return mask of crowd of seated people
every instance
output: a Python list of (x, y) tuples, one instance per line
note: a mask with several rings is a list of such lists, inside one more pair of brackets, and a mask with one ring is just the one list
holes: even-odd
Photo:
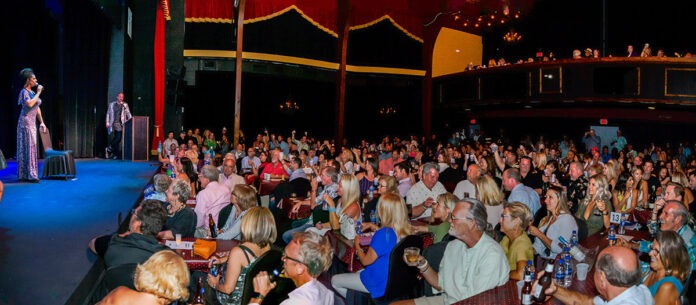
[[(557, 244), (561, 237), (570, 241), (572, 231), (583, 231), (581, 239), (609, 228), (609, 215), (613, 210), (632, 215), (653, 206), (659, 211), (660, 230), (678, 235), (679, 242), (659, 234), (652, 247), (674, 247), (684, 250), (691, 265), (696, 259), (696, 237), (689, 221), (696, 206), (693, 193), (696, 188), (696, 159), (692, 153), (696, 148), (690, 142), (653, 144), (638, 148), (619, 132), (609, 146), (600, 147), (601, 139), (590, 129), (581, 138), (565, 137), (555, 142), (541, 137), (536, 142), (527, 137), (514, 142), (502, 136), (495, 140), (484, 137), (482, 131), (468, 135), (459, 132), (445, 140), (410, 137), (406, 139), (386, 136), (374, 142), (361, 138), (353, 144), (339, 146), (329, 140), (315, 138), (306, 133), (298, 138), (293, 130), (287, 137), (266, 131), (256, 135), (249, 144), (242, 143), (234, 147), (222, 140), (218, 142), (212, 132), (191, 132), (169, 139), (159, 158), (164, 165), (174, 169), (173, 179), (158, 174), (146, 200), (136, 210), (127, 233), (96, 238), (89, 246), (105, 257), (110, 267), (122, 260), (137, 264), (163, 248), (155, 239), (172, 239), (178, 234), (187, 237), (208, 237), (212, 235), (208, 221), (212, 217), (219, 226), (213, 228), (219, 239), (235, 239), (243, 242), (227, 255), (237, 259), (215, 258), (228, 268), (220, 276), (207, 278), (207, 287), (217, 290), (217, 300), (225, 304), (237, 304), (245, 269), (274, 244), (286, 244), (309, 260), (323, 247), (313, 240), (320, 237), (299, 234), (323, 234), (332, 228), (352, 240), (355, 234), (354, 224), (362, 220), (363, 228), (386, 240), (374, 240), (367, 250), (356, 255), (366, 268), (362, 273), (338, 275), (332, 281), (339, 297), (345, 297), (347, 289), (370, 293), (374, 299), (382, 296), (387, 281), (371, 274), (383, 269), (396, 240), (416, 232), (433, 232), (436, 243), (444, 243), (437, 258), (422, 256), (416, 266), (431, 286), (442, 293), (435, 301), (450, 303), (522, 277), (521, 268), (536, 257), (552, 258), (562, 251)], [(291, 205), (292, 212), (308, 205), (311, 217), (294, 221), (291, 227), (277, 226), (282, 210), (258, 207), (257, 190), (259, 181), (270, 179), (286, 180), (307, 179), (307, 197)], [(647, 286), (685, 283), (683, 271), (666, 280), (663, 271), (671, 261), (649, 266), (653, 273), (641, 281)], [(316, 273), (325, 271), (323, 266), (305, 266), (285, 272), (311, 272), (300, 283), (315, 285)], [(497, 268), (467, 270), (455, 259), (462, 256)], [(599, 262), (624, 255), (625, 251), (610, 249), (598, 257), (598, 267), (605, 268)], [(421, 225), (411, 226), (399, 218), (406, 206), (412, 219), (421, 221)], [(560, 298), (581, 297), (554, 286), (550, 292)], [(135, 254), (127, 254), (129, 243), (142, 248)], [(301, 265), (306, 261), (288, 257), (283, 262)], [(484, 276), (487, 280), (472, 286), (462, 285)], [(187, 208), (186, 200), (196, 198), (196, 209)], [(376, 213), (381, 222), (373, 223), (368, 214)], [(268, 286), (261, 285), (256, 289), (267, 293)], [(306, 250), (302, 240), (312, 241)], [(331, 288), (313, 287), (316, 292)]]

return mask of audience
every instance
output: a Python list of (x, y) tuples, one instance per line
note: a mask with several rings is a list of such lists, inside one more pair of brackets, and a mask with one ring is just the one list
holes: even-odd
[(241, 228), (243, 216), (246, 214), (249, 209), (257, 205), (256, 190), (251, 186), (243, 184), (237, 184), (234, 188), (231, 194), (231, 200), (232, 208), (229, 215), (223, 227), (218, 232), (217, 239), (228, 240), (241, 240)]
[(566, 203), (567, 201), (566, 196), (560, 188), (551, 187), (547, 192), (545, 198), (547, 213), (545, 217), (541, 219), (538, 227), (534, 226), (529, 226), (529, 233), (536, 238), (533, 245), (536, 252), (541, 258), (554, 258), (563, 250), (559, 245), (560, 237), (563, 237), (566, 241), (570, 240), (573, 231), (577, 232), (578, 228), (577, 224)]
[(241, 236), (240, 244), (231, 249), (229, 254), (221, 257), (216, 256), (210, 257), (210, 265), (217, 264), (224, 264), (217, 276), (207, 274), (207, 283), (212, 289), (216, 291), (218, 301), (223, 305), (227, 305), (231, 304), (240, 305), (241, 299), (244, 289), (243, 285), (250, 265), (260, 256), (270, 250), (271, 246), (275, 241), (277, 234), (274, 217), (269, 209), (262, 207), (251, 207), (242, 218), (240, 226)]
[(170, 304), (178, 300), (187, 300), (189, 295), (188, 287), (189, 281), (189, 271), (182, 257), (172, 251), (163, 250), (154, 254), (143, 263), (138, 265), (135, 270), (134, 281), (135, 290), (122, 286), (119, 287), (110, 292), (98, 305), (124, 305), (131, 304), (154, 305)]
[(524, 268), (529, 260), (534, 260), (534, 252), (531, 241), (526, 232), (528, 226), (532, 220), (532, 216), (528, 207), (522, 203), (516, 202), (505, 203), (503, 212), (500, 216), (500, 230), (505, 235), (499, 243), (505, 252), (509, 265), (510, 271), (509, 278), (515, 280), (522, 280), (524, 275)]
[(186, 181), (175, 179), (166, 191), (167, 207), (168, 217), (164, 227), (164, 230), (158, 233), (157, 237), (161, 239), (166, 239), (171, 240), (175, 239), (176, 234), (181, 234), (183, 238), (194, 237), (197, 219), (195, 212), (191, 208), (187, 206), (186, 202), (191, 191), (190, 185)]
[[(316, 279), (331, 266), (333, 255), (333, 250), (328, 240), (317, 233), (311, 232), (299, 232), (294, 235), (292, 239), (285, 248), (283, 259), (284, 270), (282, 274), (292, 280), (297, 288), (288, 294), (288, 299), (282, 302), (281, 305), (300, 304), (329, 305), (334, 305), (334, 293)], [(276, 287), (276, 283), (271, 281), (269, 275), (263, 270), (254, 279), (254, 291), (258, 293), (260, 297), (252, 298), (250, 305), (262, 304), (264, 297)]]
[(201, 170), (199, 177), (202, 189), (196, 197), (196, 206), (194, 210), (197, 216), (196, 233), (196, 237), (203, 237), (210, 236), (208, 219), (211, 214), (214, 221), (217, 220), (221, 209), (230, 203), (230, 199), (231, 195), (230, 190), (227, 186), (217, 183), (220, 175), (217, 169), (211, 165), (205, 165)]
[(643, 278), (643, 284), (647, 286), (655, 300), (655, 304), (680, 304), (679, 296), (683, 288), (685, 282), (691, 271), (691, 263), (682, 238), (675, 231), (659, 231), (655, 237), (649, 251), (650, 258), (650, 268)]

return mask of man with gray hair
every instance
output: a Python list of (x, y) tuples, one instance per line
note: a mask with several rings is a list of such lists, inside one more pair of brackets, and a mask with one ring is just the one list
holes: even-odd
[[(601, 251), (597, 257), (596, 270), (593, 275), (595, 286), (599, 295), (594, 297), (589, 295), (556, 286), (552, 281), (551, 285), (545, 291), (547, 296), (553, 296), (558, 300), (565, 304), (618, 304), (643, 305), (654, 304), (653, 298), (649, 290), (645, 285), (641, 284), (641, 274), (637, 256), (633, 251), (627, 248), (618, 246), (608, 247)], [(539, 283), (535, 283), (534, 291)]]
[(205, 165), (202, 169), (199, 175), (199, 180), (203, 189), (196, 196), (196, 206), (194, 210), (197, 217), (196, 232), (195, 237), (206, 237), (209, 233), (208, 215), (212, 215), (213, 219), (217, 220), (221, 209), (231, 203), (231, 191), (227, 186), (219, 183), (218, 181), (220, 173), (218, 172), (217, 168), (211, 165)]
[(419, 256), (417, 267), (422, 275), (433, 288), (433, 292), (443, 292), (440, 295), (396, 302), (391, 304), (403, 305), (418, 304), (451, 304), (470, 297), (479, 293), (505, 284), (509, 279), (510, 268), (503, 248), (494, 240), (485, 233), (488, 224), (486, 208), (481, 201), (469, 198), (458, 202), (453, 209), (450, 219), (451, 226), (448, 233), (456, 238), (448, 243), (439, 267), (439, 272), (434, 271), (423, 256)]
[(153, 184), (144, 191), (144, 200), (151, 199), (160, 200), (158, 201), (167, 202), (167, 198), (165, 193), (172, 181), (170, 177), (165, 174), (156, 174), (153, 178)]
[(660, 215), (660, 230), (664, 231), (668, 230), (675, 231), (683, 239), (691, 261), (692, 261), (692, 270), (696, 270), (696, 235), (689, 225), (687, 224), (689, 220), (690, 216), (688, 209), (683, 204), (680, 200), (668, 200), (664, 205), (662, 213)]
[[(289, 293), (288, 298), (280, 304), (300, 304), (333, 305), (335, 296), (333, 292), (316, 279), (331, 266), (333, 251), (328, 239), (314, 232), (301, 232), (293, 235), (292, 241), (285, 248), (283, 258), (284, 276), (292, 280), (297, 288)], [(264, 299), (276, 286), (276, 282), (271, 282), (268, 273), (262, 270), (254, 279), (254, 291), (260, 295), (250, 300), (249, 305), (261, 305)]]
[(436, 163), (428, 162), (423, 167), (420, 181), (411, 187), (406, 197), (407, 202), (406, 203), (412, 207), (412, 218), (423, 218), (430, 217), (432, 212), (431, 208), (439, 195), (447, 192), (444, 186), (438, 181), (439, 175), (439, 167)]

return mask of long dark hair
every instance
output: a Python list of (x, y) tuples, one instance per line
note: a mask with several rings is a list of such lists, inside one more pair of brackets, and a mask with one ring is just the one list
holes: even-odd
[(192, 162), (188, 157), (183, 157), (179, 159), (182, 165), (182, 170), (189, 178), (191, 182), (196, 182), (198, 178), (197, 174), (194, 170)]

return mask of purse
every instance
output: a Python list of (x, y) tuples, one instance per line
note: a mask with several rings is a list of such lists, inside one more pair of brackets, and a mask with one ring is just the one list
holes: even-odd
[(193, 245), (193, 250), (194, 254), (202, 257), (207, 260), (208, 259), (216, 252), (216, 241), (212, 240), (196, 239), (196, 240)]

